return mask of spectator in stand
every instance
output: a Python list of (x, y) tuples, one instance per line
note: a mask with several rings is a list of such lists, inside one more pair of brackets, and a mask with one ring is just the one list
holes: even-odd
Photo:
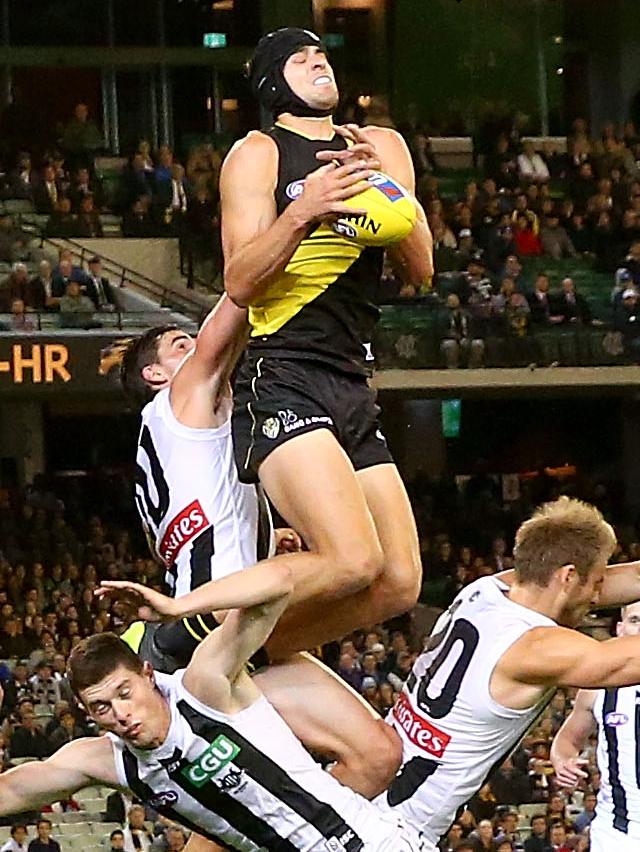
[(48, 737), (52, 753), (73, 740), (85, 736), (85, 733), (81, 727), (76, 724), (74, 714), (69, 710), (60, 714), (60, 720), (58, 726)]
[(498, 138), (494, 152), (489, 154), (485, 161), (485, 171), (488, 177), (493, 179), (498, 189), (506, 189), (510, 191), (514, 190), (518, 184), (518, 164), (516, 156), (509, 149), (509, 139), (502, 133)]
[(11, 304), (11, 330), (28, 333), (37, 329), (37, 323), (35, 318), (27, 313), (25, 304), (23, 300), (19, 298), (14, 298)]
[(52, 709), (61, 699), (61, 692), (57, 681), (53, 677), (51, 664), (46, 660), (42, 660), (36, 667), (36, 672), (30, 679), (31, 688), (36, 702), (42, 705), (49, 705)]
[(117, 309), (118, 303), (115, 290), (107, 277), (103, 274), (102, 263), (100, 257), (96, 255), (91, 258), (88, 263), (90, 283), (88, 285), (88, 292), (98, 310), (112, 310)]
[(591, 823), (595, 817), (595, 813), (597, 797), (595, 793), (591, 791), (587, 791), (584, 796), (583, 803), (583, 809), (574, 820), (574, 828), (577, 833), (582, 833)]
[(0, 848), (0, 852), (27, 852), (28, 848), (28, 832), (26, 824), (21, 823), (17, 823), (12, 825), (10, 833), (11, 833), (11, 838), (4, 844)]
[(87, 105), (81, 102), (75, 105), (73, 116), (65, 128), (61, 140), (61, 146), (71, 162), (72, 166), (87, 165), (96, 153), (105, 146), (102, 134), (93, 120), (89, 118), (89, 110)]
[(567, 832), (564, 823), (560, 822), (556, 822), (551, 825), (549, 832), (549, 841), (552, 852), (573, 852), (567, 842)]
[(125, 844), (124, 832), (120, 829), (114, 829), (109, 836), (110, 848), (109, 852), (121, 852), (125, 849), (124, 842)]
[(60, 328), (79, 328), (88, 329), (101, 327), (93, 317), (95, 306), (90, 298), (82, 293), (80, 283), (70, 280), (66, 286), (65, 294), (60, 301)]
[(95, 209), (95, 202), (93, 194), (87, 193), (80, 198), (78, 212), (76, 219), (76, 236), (84, 238), (102, 238), (103, 232), (99, 211)]
[(362, 688), (362, 672), (358, 666), (356, 660), (352, 654), (348, 652), (344, 652), (340, 654), (339, 665), (337, 671), (338, 675), (353, 688), (360, 693)]
[(521, 182), (528, 183), (544, 183), (549, 181), (550, 175), (546, 164), (542, 157), (535, 150), (534, 143), (530, 140), (524, 140), (522, 147), (522, 153), (518, 155), (517, 162), (519, 178)]
[(45, 226), (45, 235), (51, 237), (66, 238), (70, 238), (77, 235), (77, 219), (71, 208), (71, 202), (67, 197), (63, 196), (58, 198), (53, 210)]
[(537, 275), (532, 292), (527, 295), (527, 300), (530, 308), (531, 316), (531, 322), (536, 325), (541, 326), (553, 324), (557, 324), (562, 321), (562, 317), (556, 312), (555, 307), (552, 303), (549, 290), (550, 290), (549, 279), (545, 273), (541, 273)]
[(622, 267), (628, 271), (635, 286), (640, 288), (640, 240), (636, 240), (631, 245)]
[(156, 235), (157, 229), (154, 225), (150, 210), (151, 199), (149, 195), (144, 195), (137, 198), (133, 203), (130, 210), (123, 215), (122, 232), (124, 237), (144, 238)]
[(155, 186), (155, 182), (153, 176), (153, 172), (147, 169), (144, 155), (137, 151), (131, 158), (123, 173), (123, 180), (127, 206), (131, 206), (137, 199), (144, 195), (151, 195)]
[(638, 307), (638, 292), (631, 287), (622, 292), (622, 303), (619, 309), (614, 315), (614, 329), (622, 334), (625, 354), (636, 363), (640, 363), (640, 311)]
[(38, 311), (55, 311), (59, 309), (59, 297), (53, 296), (53, 277), (51, 265), (49, 261), (45, 259), (38, 264), (38, 274), (29, 280), (27, 290), (28, 294), (28, 304)]
[(124, 846), (125, 852), (136, 852), (140, 850), (147, 852), (150, 848), (153, 839), (151, 834), (145, 825), (145, 810), (143, 806), (135, 804), (129, 808), (127, 825), (124, 830)]
[(102, 189), (100, 183), (96, 177), (92, 178), (87, 167), (81, 167), (77, 169), (68, 191), (68, 195), (71, 201), (74, 212), (81, 213), (81, 202), (86, 195), (92, 195), (95, 208), (99, 210), (102, 206)]
[(566, 222), (565, 229), (569, 238), (577, 253), (582, 254), (586, 254), (591, 253), (593, 246), (592, 232), (587, 219), (583, 213), (572, 210), (571, 214)]
[(19, 155), (16, 168), (10, 172), (8, 180), (8, 192), (10, 198), (20, 199), (34, 201), (34, 191), (38, 181), (37, 173), (33, 169), (29, 152), (23, 152)]
[(518, 830), (518, 813), (512, 810), (507, 809), (502, 813), (497, 816), (495, 830), (496, 836), (495, 841), (499, 852), (501, 847), (505, 842), (508, 843), (511, 849), (523, 850), (520, 834)]
[(552, 852), (551, 847), (547, 838), (547, 824), (546, 817), (542, 814), (536, 814), (531, 817), (530, 823), (531, 827), (531, 835), (525, 840), (524, 847), (525, 852)]
[(592, 238), (594, 255), (596, 255), (596, 269), (602, 271), (613, 272), (619, 264), (618, 234), (611, 215), (609, 212), (601, 212), (597, 218)]
[(67, 249), (61, 249), (59, 253), (59, 262), (57, 266), (53, 271), (53, 284), (56, 295), (64, 295), (67, 283), (70, 281), (74, 281), (80, 284), (82, 288), (87, 289), (90, 283), (88, 274), (82, 267), (74, 264), (71, 252)]
[(62, 196), (62, 190), (58, 183), (53, 165), (47, 165), (43, 168), (41, 179), (34, 188), (34, 204), (37, 213), (51, 215), (55, 208), (58, 198)]
[(562, 317), (564, 323), (576, 323), (586, 325), (592, 324), (592, 314), (586, 298), (577, 292), (574, 280), (570, 277), (566, 277), (561, 281), (562, 292), (556, 300), (555, 308)]
[(8, 659), (13, 658), (24, 658), (29, 652), (29, 643), (26, 637), (19, 632), (17, 619), (14, 617), (7, 617), (0, 632), (0, 658)]
[(5, 312), (9, 310), (14, 299), (21, 299), (25, 304), (29, 304), (28, 275), (27, 267), (24, 263), (18, 262), (13, 265), (12, 271), (2, 284), (0, 288), (0, 311)]
[(540, 232), (540, 238), (544, 254), (556, 260), (566, 257), (577, 257), (577, 252), (571, 241), (565, 229), (560, 223), (560, 218), (557, 210), (553, 210), (544, 218)]
[(497, 848), (494, 837), (493, 830), (493, 826), (490, 820), (484, 819), (479, 822), (476, 831), (469, 837), (474, 839), (476, 852), (496, 852)]
[(596, 185), (591, 162), (586, 161), (581, 164), (575, 177), (570, 180), (569, 185), (569, 194), (574, 201), (577, 209), (581, 212), (585, 211), (587, 207), (588, 201), (596, 192)]
[(507, 758), (499, 769), (491, 776), (491, 786), (498, 804), (503, 805), (519, 805), (530, 801), (531, 791), (528, 774), (514, 765), (511, 758)]
[(20, 722), (15, 727), (9, 741), (9, 750), (11, 758), (17, 758), (30, 757), (40, 759), (46, 758), (51, 752), (50, 746), (40, 727), (35, 720), (35, 715), (33, 711), (22, 710), (20, 716)]
[(460, 299), (456, 293), (450, 293), (446, 300), (446, 306), (441, 312), (438, 320), (439, 334), (441, 341), (440, 350), (445, 359), (447, 369), (460, 367), (463, 360), (470, 369), (482, 366), (485, 345), (483, 340), (475, 335), (475, 330), (471, 314), (460, 305)]
[(140, 139), (135, 153), (141, 155), (144, 170), (151, 176), (153, 175), (155, 168), (154, 161), (151, 152), (151, 143), (146, 139)]
[(463, 829), (459, 822), (452, 823), (452, 825), (447, 834), (445, 841), (441, 845), (442, 852), (457, 852), (460, 846), (463, 842)]
[(61, 852), (59, 843), (51, 837), (52, 829), (52, 825), (51, 821), (45, 818), (40, 818), (36, 825), (37, 837), (30, 842), (28, 848), (28, 852)]
[(542, 255), (543, 251), (542, 245), (539, 238), (529, 217), (524, 212), (517, 217), (515, 223), (514, 236), (517, 253), (522, 257), (537, 256)]
[(155, 184), (158, 190), (163, 182), (170, 182), (172, 178), (172, 170), (174, 163), (174, 155), (169, 145), (163, 145), (158, 149), (158, 153), (154, 176), (155, 180)]

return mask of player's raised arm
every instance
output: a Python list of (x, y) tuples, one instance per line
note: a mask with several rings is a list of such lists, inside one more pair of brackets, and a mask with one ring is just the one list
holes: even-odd
[(271, 575), (270, 592), (260, 604), (243, 609), (235, 609), (230, 612), (221, 626), (214, 631), (197, 647), (185, 674), (185, 687), (204, 703), (215, 702), (220, 678), (233, 682), (243, 670), (248, 661), (265, 643), (287, 605), (293, 588), (291, 570), (279, 560), (273, 560), (263, 569)]
[(100, 783), (115, 787), (119, 786), (111, 743), (106, 737), (79, 739), (66, 745), (45, 761), (27, 763), (0, 774), (0, 817), (39, 809), (44, 805), (66, 798), (78, 790), (91, 784)]
[(589, 762), (585, 760), (581, 760), (579, 756), (589, 737), (596, 730), (596, 724), (593, 712), (593, 706), (597, 692), (590, 690), (579, 690), (572, 710), (553, 740), (550, 756), (558, 779), (563, 786), (575, 787), (587, 774), (582, 767)]
[(344, 204), (344, 200), (367, 188), (366, 180), (372, 173), (365, 159), (341, 166), (332, 163), (320, 167), (305, 178), (303, 193), (278, 216), (274, 196), (278, 171), (278, 155), (275, 142), (263, 134), (254, 132), (233, 147), (223, 165), (220, 178), (222, 246), (225, 260), (224, 278), (226, 291), (237, 305), (248, 306), (264, 292), (272, 281), (281, 274), (314, 221), (342, 213), (354, 214), (354, 209)]

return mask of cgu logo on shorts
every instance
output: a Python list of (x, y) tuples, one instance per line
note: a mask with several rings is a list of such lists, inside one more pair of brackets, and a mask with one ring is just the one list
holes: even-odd
[(605, 717), (605, 726), (616, 727), (621, 726), (627, 724), (629, 720), (628, 716), (622, 713), (618, 712), (609, 712)]
[(449, 735), (441, 731), (415, 713), (406, 694), (401, 693), (392, 711), (397, 724), (415, 745), (437, 758), (442, 758), (451, 739)]
[(178, 514), (168, 525), (158, 549), (159, 554), (165, 565), (169, 566), (173, 564), (180, 550), (187, 543), (198, 533), (208, 526), (209, 522), (200, 502), (196, 499)]
[(240, 747), (221, 734), (209, 746), (195, 761), (182, 769), (181, 774), (195, 786), (199, 788), (204, 786), (226, 766), (240, 751)]

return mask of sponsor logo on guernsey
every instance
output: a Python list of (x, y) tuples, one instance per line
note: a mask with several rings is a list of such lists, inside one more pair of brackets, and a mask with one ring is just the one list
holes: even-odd
[(164, 807), (171, 806), (177, 803), (179, 798), (178, 794), (174, 791), (170, 790), (168, 791), (162, 791), (156, 794), (151, 798), (148, 801), (149, 806), (154, 809), (157, 810), (164, 806)]
[(308, 416), (302, 417), (290, 409), (278, 410), (278, 415), (282, 423), (283, 431), (287, 434), (291, 432), (310, 425), (318, 424), (333, 425), (333, 421), (331, 417), (318, 415)]
[(393, 709), (393, 715), (397, 724), (405, 733), (412, 743), (437, 758), (443, 757), (445, 751), (452, 737), (431, 724), (425, 719), (418, 716), (412, 707), (406, 694), (401, 693)]
[(374, 173), (367, 181), (384, 194), (391, 202), (395, 202), (403, 197), (403, 193), (399, 187), (389, 178), (387, 176), (380, 173)]
[(178, 514), (169, 524), (159, 546), (159, 554), (166, 566), (173, 564), (182, 547), (186, 544), (197, 534), (210, 524), (199, 500), (196, 499)]
[(300, 179), (292, 182), (288, 184), (285, 190), (286, 196), (293, 200), (294, 200), (302, 194), (304, 186), (304, 179)]
[(199, 788), (204, 786), (223, 770), (240, 752), (240, 747), (221, 733), (196, 760), (181, 770), (182, 775), (194, 785)]
[(348, 845), (355, 837), (355, 833), (349, 828), (344, 834), (339, 837), (332, 837), (326, 840), (325, 846), (328, 852), (346, 852)]
[(605, 717), (605, 725), (612, 727), (616, 727), (621, 726), (627, 724), (629, 720), (628, 716), (623, 713), (617, 712), (609, 712)]

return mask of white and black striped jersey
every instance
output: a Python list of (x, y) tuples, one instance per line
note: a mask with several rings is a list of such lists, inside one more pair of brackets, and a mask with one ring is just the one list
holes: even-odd
[(171, 705), (171, 727), (164, 743), (154, 750), (138, 750), (111, 734), (119, 781), (161, 814), (211, 839), (241, 852), (268, 850), (283, 852), (418, 852), (424, 848), (418, 832), (404, 827), (398, 815), (380, 812), (375, 805), (339, 783), (316, 764), (272, 706), (262, 697), (249, 707), (233, 715), (222, 714), (202, 704), (183, 687), (184, 669), (172, 675), (156, 674), (158, 687)]
[(269, 554), (271, 529), (266, 532), (267, 543), (259, 553), (259, 534), (266, 535), (261, 522), (256, 488), (239, 482), (233, 452), (230, 419), (217, 429), (190, 428), (177, 421), (171, 407), (169, 388), (159, 392), (143, 410), (136, 459), (135, 500), (144, 526), (160, 559), (166, 567), (166, 581), (173, 596), (180, 596), (205, 583), (249, 566)]
[(597, 819), (599, 824), (604, 823), (630, 837), (638, 840), (640, 849), (640, 687), (630, 686), (598, 691), (592, 710), (598, 726), (597, 761), (601, 776), (601, 782), (597, 800)]
[(402, 766), (387, 792), (378, 797), (376, 803), (402, 815), (405, 821), (420, 827), (429, 841), (437, 843), (453, 822), (457, 810), (477, 792), (494, 767), (509, 754), (548, 702), (551, 692), (532, 708), (516, 711), (498, 704), (490, 694), (490, 682), (495, 666), (508, 649), (530, 629), (542, 626), (557, 626), (551, 619), (511, 601), (506, 594), (509, 587), (496, 577), (484, 577), (464, 588), (436, 624), (426, 650), (419, 656), (399, 697), (387, 720), (400, 735), (403, 746)]

